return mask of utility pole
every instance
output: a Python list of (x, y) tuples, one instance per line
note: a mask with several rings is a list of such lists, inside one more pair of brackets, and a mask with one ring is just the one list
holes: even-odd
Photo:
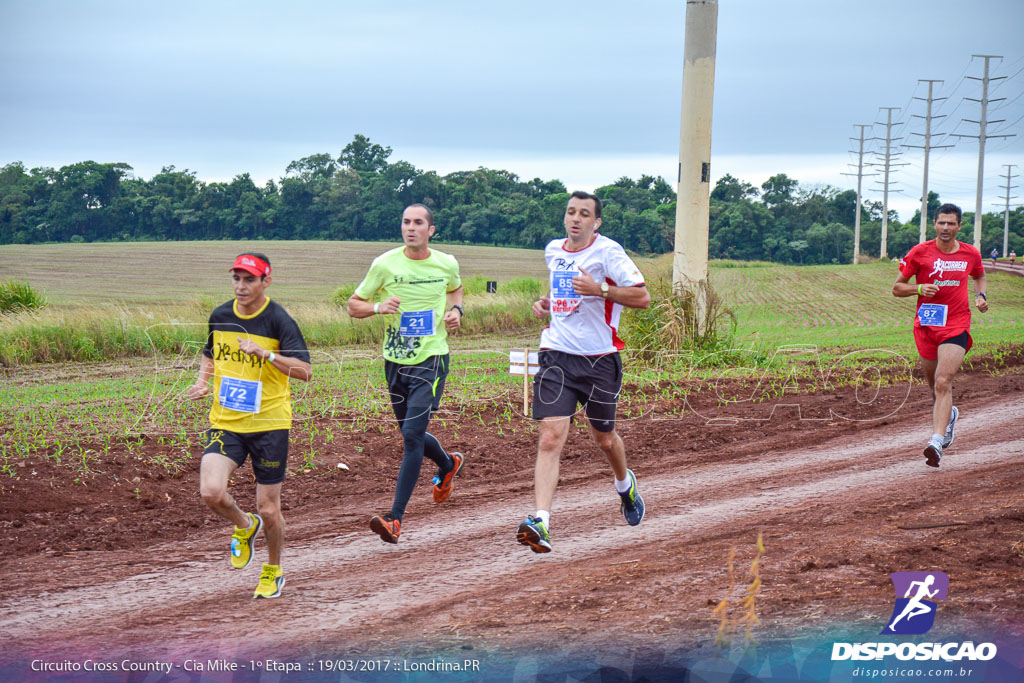
[(1008, 249), (1009, 217), (1009, 204), (1011, 199), (1017, 197), (1010, 194), (1011, 189), (1018, 186), (1011, 185), (1011, 179), (1019, 176), (1015, 175), (1011, 175), (1012, 168), (1017, 165), (1011, 164), (1003, 164), (1006, 168), (1006, 185), (1002, 186), (1006, 191), (1004, 213), (1004, 234), (1002, 254), (1003, 258), (1007, 257)]
[(887, 259), (887, 235), (888, 213), (888, 197), (890, 181), (889, 179), (891, 166), (901, 166), (907, 164), (896, 164), (891, 160), (900, 153), (891, 151), (893, 141), (903, 138), (893, 138), (891, 134), (892, 122), (892, 111), (901, 109), (897, 107), (880, 107), (887, 111), (886, 132), (885, 143), (883, 181), (883, 212), (881, 233), (880, 258)]
[(678, 184), (672, 287), (692, 290), (695, 296), (695, 315), (697, 326), (703, 327), (706, 317), (706, 285), (708, 276), (709, 211), (711, 135), (717, 35), (718, 0), (687, 0), (686, 5)]
[[(854, 127), (860, 128), (860, 134), (859, 138), (849, 138), (852, 140), (859, 140), (857, 174), (857, 188), (854, 239), (853, 256), (852, 261), (853, 265), (857, 265), (860, 252), (860, 233), (861, 213), (862, 195), (861, 191), (862, 183), (862, 177), (865, 175), (878, 175), (876, 174), (863, 174), (864, 143), (865, 139), (864, 134), (864, 129), (872, 126), (869, 124), (854, 124)], [(844, 173), (841, 175), (855, 175), (851, 173)]]
[[(933, 99), (933, 83), (943, 83), (943, 80), (925, 79), (919, 79), (918, 82), (928, 82), (928, 96), (926, 100), (927, 104), (925, 118), (918, 115), (911, 116), (925, 119), (925, 134), (911, 133), (915, 135), (924, 135), (924, 144), (920, 146), (916, 145), (903, 145), (907, 147), (923, 147), (924, 153), (923, 185), (921, 202), (919, 243), (926, 241), (926, 237), (928, 218), (928, 178), (930, 149), (952, 147), (952, 145), (944, 145), (934, 146), (930, 144), (931, 136), (931, 118), (941, 118), (945, 115), (932, 116), (932, 102), (946, 99), (945, 97)], [(924, 100), (926, 98), (914, 97), (918, 100)]]
[(1000, 101), (1006, 98), (988, 99), (988, 85), (991, 80), (1000, 80), (1007, 77), (1001, 77), (989, 78), (989, 60), (994, 58), (1002, 60), (1002, 56), (972, 54), (972, 57), (984, 58), (983, 78), (968, 76), (969, 79), (982, 81), (982, 99), (964, 98), (969, 101), (979, 102), (981, 106), (981, 115), (978, 121), (962, 119), (979, 125), (979, 135), (957, 135), (957, 137), (970, 137), (979, 139), (979, 157), (976, 196), (976, 209), (973, 228), (975, 249), (981, 250), (982, 217), (982, 204), (985, 142), (988, 138), (999, 137), (1010, 137), (1010, 135), (986, 135), (987, 123), (999, 123), (1005, 120), (987, 121), (987, 107), (990, 102)]

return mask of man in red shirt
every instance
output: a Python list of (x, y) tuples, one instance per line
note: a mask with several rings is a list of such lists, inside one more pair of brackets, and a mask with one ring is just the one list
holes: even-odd
[[(934, 224), (937, 238), (917, 245), (900, 262), (900, 273), (891, 291), (895, 297), (917, 296), (914, 336), (925, 375), (933, 394), (933, 434), (924, 451), (927, 465), (938, 468), (943, 450), (951, 445), (959, 412), (952, 402), (952, 382), (973, 342), (969, 332), (971, 317), (967, 277), (975, 279), (975, 305), (982, 314), (988, 310), (986, 277), (980, 252), (971, 245), (955, 240), (963, 219), (961, 209), (953, 204), (944, 204), (937, 209)], [(915, 284), (908, 283), (911, 277), (915, 277)]]

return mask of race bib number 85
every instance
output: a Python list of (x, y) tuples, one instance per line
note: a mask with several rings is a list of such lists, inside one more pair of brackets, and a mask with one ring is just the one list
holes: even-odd
[(554, 298), (563, 299), (575, 299), (577, 296), (572, 283), (572, 278), (578, 274), (578, 272), (572, 271), (552, 271), (552, 290)]

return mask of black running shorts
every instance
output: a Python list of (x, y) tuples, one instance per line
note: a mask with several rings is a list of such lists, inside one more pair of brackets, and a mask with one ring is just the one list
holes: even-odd
[(274, 430), (261, 432), (241, 433), (212, 428), (207, 431), (207, 443), (203, 453), (216, 453), (228, 457), (240, 466), (244, 465), (247, 456), (251, 455), (255, 479), (258, 484), (269, 485), (282, 483), (285, 478), (289, 439), (289, 430)]
[(948, 344), (952, 344), (962, 347), (966, 352), (970, 347), (970, 337), (968, 331), (964, 331), (958, 335), (951, 337), (939, 342), (939, 345)]
[(449, 354), (444, 354), (430, 357), (419, 364), (401, 364), (385, 360), (385, 377), (393, 409), (397, 418), (401, 423), (406, 417), (415, 418), (426, 412), (432, 413), (438, 410), (449, 368)]
[(616, 411), (622, 380), (622, 364), (619, 352), (598, 356), (580, 356), (553, 350), (540, 350), (539, 355), (539, 370), (534, 380), (533, 418), (538, 420), (550, 417), (565, 417), (575, 415), (578, 405), (582, 405), (591, 424), (597, 431), (610, 432), (615, 428)]

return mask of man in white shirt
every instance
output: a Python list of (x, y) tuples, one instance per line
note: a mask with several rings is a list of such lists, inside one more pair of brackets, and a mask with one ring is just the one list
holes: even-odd
[(540, 421), (538, 453), (535, 469), (535, 494), (537, 513), (526, 518), (517, 528), (517, 541), (538, 553), (550, 552), (550, 510), (559, 475), (559, 459), (569, 433), (570, 419), (582, 405), (591, 435), (611, 463), (623, 516), (630, 525), (639, 525), (645, 510), (634, 473), (627, 468), (624, 444), (615, 430), (615, 413), (622, 380), (622, 366), (619, 351), (625, 346), (616, 333), (622, 307), (648, 308), (651, 300), (640, 271), (618, 243), (596, 233), (601, 224), (601, 201), (593, 195), (579, 190), (570, 196), (564, 218), (567, 238), (551, 241), (544, 251), (551, 278), (549, 294), (533, 304), (533, 316), (540, 319), (550, 316), (550, 325), (542, 332), (539, 357), (540, 369), (534, 381), (533, 418)]

